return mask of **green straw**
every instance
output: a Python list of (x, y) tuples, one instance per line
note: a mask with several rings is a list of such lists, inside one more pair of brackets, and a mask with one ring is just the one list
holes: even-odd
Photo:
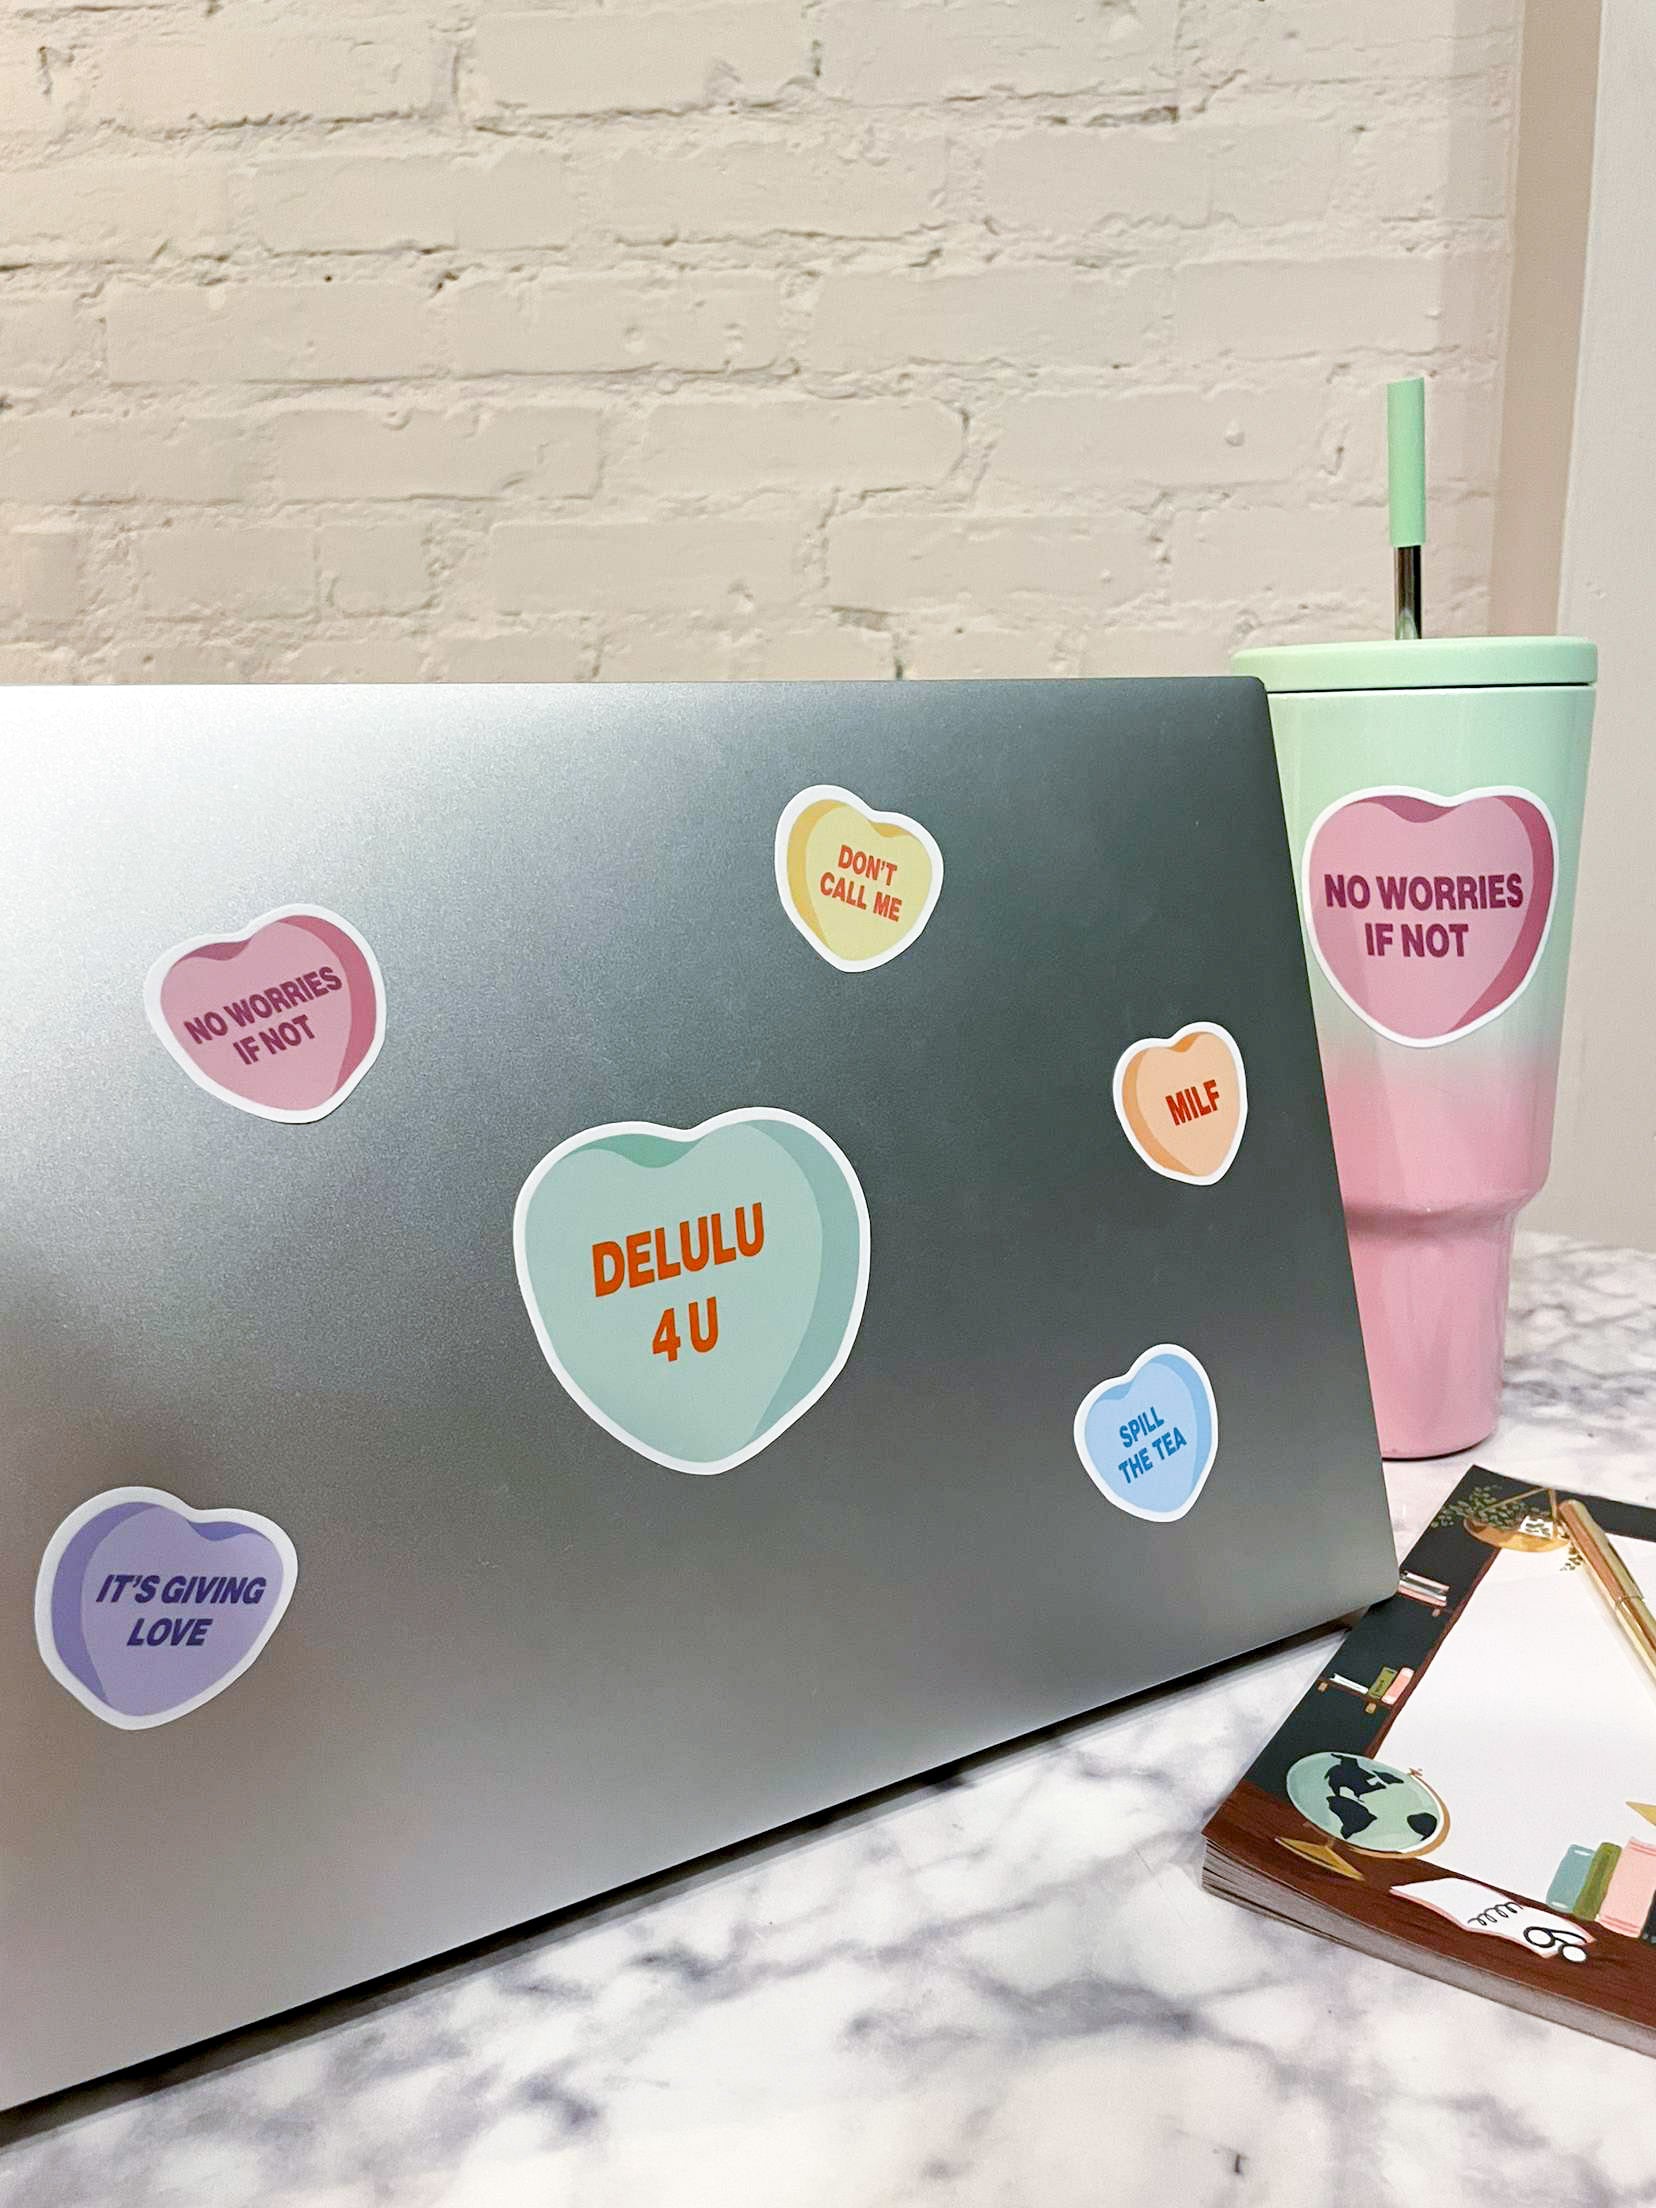
[(1415, 639), (1421, 635), (1421, 552), (1426, 536), (1426, 500), (1424, 378), (1416, 377), (1390, 383), (1387, 390), (1389, 516), (1391, 543), (1394, 551), (1395, 635), (1400, 639)]

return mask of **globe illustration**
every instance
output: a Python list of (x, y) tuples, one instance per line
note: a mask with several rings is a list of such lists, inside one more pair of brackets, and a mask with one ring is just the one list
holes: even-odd
[(1321, 1752), (1300, 1758), (1288, 1771), (1286, 1784), (1290, 1799), (1302, 1816), (1319, 1831), (1362, 1852), (1404, 1856), (1422, 1854), (1436, 1847), (1447, 1832), (1449, 1819), (1444, 1803), (1419, 1775), (1354, 1753)]

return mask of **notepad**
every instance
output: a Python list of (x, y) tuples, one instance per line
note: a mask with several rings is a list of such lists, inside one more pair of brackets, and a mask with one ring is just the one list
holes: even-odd
[[(1207, 1827), (1204, 1883), (1216, 1892), (1434, 1976), (1656, 2053), (1656, 1687), (1620, 1634), (1555, 1515), (1564, 1494), (1472, 1468), (1407, 1558), (1396, 1594), (1367, 1613)], [(1656, 1511), (1580, 1495), (1641, 1586), (1656, 1592)]]

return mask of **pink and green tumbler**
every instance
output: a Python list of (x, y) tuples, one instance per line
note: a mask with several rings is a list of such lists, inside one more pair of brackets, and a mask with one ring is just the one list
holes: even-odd
[(1297, 879), (1330, 1114), (1381, 1444), (1388, 1457), (1425, 1457), (1474, 1446), (1497, 1424), (1512, 1236), (1518, 1212), (1541, 1188), (1548, 1171), (1572, 909), (1596, 681), (1595, 647), (1570, 638), (1409, 639), (1403, 641), (1254, 649), (1237, 655), (1234, 669), (1266, 684)]

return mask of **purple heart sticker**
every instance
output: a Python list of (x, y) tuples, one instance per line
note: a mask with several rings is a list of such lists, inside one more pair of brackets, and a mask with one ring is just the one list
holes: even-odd
[(285, 1612), (297, 1579), (297, 1555), (288, 1534), (267, 1518), (241, 1510), (196, 1511), (162, 1490), (131, 1486), (105, 1492), (84, 1503), (59, 1526), (45, 1552), (37, 1582), (35, 1616), (39, 1653), (56, 1680), (98, 1717), (120, 1729), (135, 1730), (170, 1722), (217, 1696), (255, 1661)]

